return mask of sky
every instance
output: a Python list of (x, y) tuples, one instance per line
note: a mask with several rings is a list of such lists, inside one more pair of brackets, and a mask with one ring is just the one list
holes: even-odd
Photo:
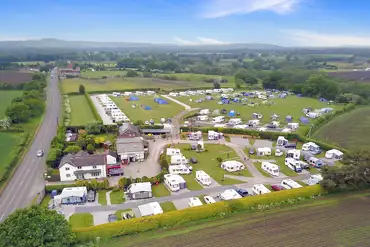
[(370, 46), (370, 16), (367, 11), (370, 7), (370, 1), (360, 0), (208, 0), (111, 0), (107, 1), (97, 0), (1, 0), (0, 7), (0, 40), (25, 40), (30, 39), (53, 38), (67, 40), (90, 41), (137, 42), (154, 43), (172, 43), (182, 45), (220, 45), (232, 43), (265, 43), (286, 46)]

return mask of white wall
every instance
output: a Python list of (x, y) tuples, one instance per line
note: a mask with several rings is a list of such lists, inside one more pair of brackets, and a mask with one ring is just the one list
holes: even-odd
[[(84, 175), (85, 179), (104, 178), (106, 177), (106, 166), (104, 165), (99, 165), (95, 167), (91, 166), (82, 166), (81, 169), (79, 169), (76, 167), (72, 165), (68, 164), (64, 164), (61, 168), (59, 168), (60, 173), (60, 177), (61, 181), (73, 181), (77, 179), (77, 178), (74, 173), (75, 171), (79, 170), (88, 170), (99, 169), (101, 170), (100, 174), (101, 175), (96, 177), (89, 173), (85, 173)], [(67, 176), (69, 173), (69, 177)]]
[(131, 156), (135, 157), (136, 161), (144, 161), (144, 156), (145, 158), (144, 154), (145, 152), (143, 151), (141, 152), (133, 152), (119, 153), (120, 156), (121, 154), (121, 158), (122, 160), (122, 156), (126, 155), (130, 157), (133, 157)]

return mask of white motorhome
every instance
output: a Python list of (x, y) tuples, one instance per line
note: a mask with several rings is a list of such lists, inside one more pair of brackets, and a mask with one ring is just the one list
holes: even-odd
[(141, 96), (139, 95), (144, 95), (144, 92), (140, 91), (136, 91), (135, 94), (136, 95)]
[(210, 114), (210, 110), (208, 109), (204, 109), (200, 110), (199, 114), (202, 115), (206, 115)]
[(302, 168), (300, 162), (296, 160), (293, 158), (286, 158), (285, 161), (285, 165), (291, 169), (292, 170), (298, 173), (302, 172)]
[(200, 115), (195, 118), (199, 121), (208, 121), (209, 119), (210, 118), (206, 115)]
[(290, 189), (299, 188), (303, 187), (298, 183), (296, 182), (291, 179), (286, 179), (281, 182), (281, 186), (285, 189)]
[(256, 119), (252, 119), (254, 120), (249, 120), (248, 123), (249, 126), (255, 127), (260, 125), (260, 120)]
[(262, 162), (261, 166), (262, 167), (260, 168), (268, 173), (273, 176), (279, 176), (280, 172), (279, 174), (279, 166), (275, 164), (273, 164), (269, 162)]
[(171, 174), (176, 174), (181, 175), (185, 174), (186, 175), (191, 173), (192, 171), (191, 167), (184, 165), (170, 165), (168, 170), (169, 170), (170, 175)]
[(217, 132), (213, 131), (209, 130), (211, 131), (208, 131), (208, 140), (219, 140), (221, 138), (222, 134), (222, 133)]
[(218, 117), (214, 117), (212, 120), (213, 123), (221, 123), (225, 121), (225, 117), (223, 116), (216, 116)]
[(313, 185), (318, 184), (321, 180), (322, 182), (323, 178), (321, 174), (312, 174), (309, 179), (308, 181), (308, 185)]
[(235, 190), (233, 189), (229, 189), (227, 190), (226, 190), (222, 193), (218, 194), (218, 197), (222, 200), (228, 200), (239, 199), (243, 197)]
[(185, 92), (179, 92), (179, 96), (187, 96), (187, 93)]
[(129, 96), (133, 94), (133, 92), (124, 92), (123, 96), (124, 95), (125, 96)]
[(113, 92), (113, 96), (117, 97), (121, 96), (121, 93), (117, 92)]
[(299, 128), (299, 123), (288, 123), (287, 127), (293, 130), (295, 130)]
[(216, 93), (221, 93), (223, 91), (220, 89), (213, 89), (213, 92)]
[(238, 125), (242, 123), (242, 120), (239, 118), (231, 118), (228, 123), (234, 125)]
[(209, 89), (205, 91), (207, 94), (212, 94), (213, 92), (213, 90), (209, 90)]
[(336, 149), (330, 149), (332, 150), (328, 150), (325, 155), (326, 158), (329, 159), (342, 159), (344, 154), (342, 154), (344, 153)]
[(253, 185), (252, 189), (252, 193), (255, 195), (258, 195), (270, 193), (272, 192), (266, 187), (262, 184), (255, 184), (257, 185)]
[(271, 154), (271, 148), (265, 147), (261, 148), (257, 148), (256, 153), (257, 156), (270, 156)]
[(196, 177), (197, 181), (198, 181), (203, 185), (209, 186), (211, 183), (211, 179), (209, 175), (202, 170), (198, 170), (197, 172), (196, 170)]
[(171, 157), (171, 165), (185, 165), (189, 162), (188, 161), (183, 155), (174, 155), (172, 156)]
[(283, 136), (279, 136), (277, 140), (277, 141), (276, 145), (279, 146), (283, 146), (287, 144), (288, 142), (288, 140)]
[(267, 99), (266, 95), (260, 94), (258, 96), (259, 99), (266, 100)]
[(308, 112), (306, 115), (306, 117), (314, 119), (314, 118), (318, 118), (320, 115), (320, 113), (316, 112)]
[(296, 160), (300, 160), (301, 152), (300, 150), (294, 149), (291, 149), (287, 150), (287, 152), (286, 157), (288, 158), (292, 158)]
[(170, 156), (177, 155), (181, 155), (181, 153), (180, 149), (174, 148), (167, 148), (166, 153), (166, 155)]
[(191, 207), (202, 206), (203, 204), (198, 197), (193, 197), (189, 199), (189, 205), (188, 203), (189, 207)]
[(155, 91), (146, 91), (146, 94), (149, 95), (154, 95), (155, 93)]
[(221, 164), (221, 168), (222, 168), (227, 171), (230, 172), (234, 172), (244, 170), (245, 168), (244, 164), (240, 162), (233, 160), (229, 161), (226, 161)]

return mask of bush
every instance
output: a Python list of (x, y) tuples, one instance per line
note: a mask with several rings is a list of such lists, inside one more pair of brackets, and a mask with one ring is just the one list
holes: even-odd
[(91, 99), (89, 94), (85, 92), (84, 94), (87, 101), (89, 105), (90, 109), (91, 109), (94, 116), (97, 121), (103, 122), (101, 117), (99, 113), (98, 113), (96, 108), (94, 104)]
[(220, 157), (217, 157), (216, 160), (220, 163), (224, 160)]

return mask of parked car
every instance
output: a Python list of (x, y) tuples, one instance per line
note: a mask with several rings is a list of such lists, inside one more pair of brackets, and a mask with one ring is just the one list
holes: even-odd
[(198, 163), (197, 159), (194, 157), (193, 156), (190, 160), (191, 163), (194, 164)]
[(256, 152), (255, 151), (254, 148), (250, 148), (249, 150), (249, 154), (252, 155)]
[(213, 197), (209, 196), (204, 196), (204, 200), (206, 204), (209, 204), (216, 203), (216, 202)]
[(42, 157), (44, 154), (43, 150), (38, 150), (37, 153), (37, 157)]
[(96, 194), (95, 196), (95, 191), (91, 190), (90, 190), (87, 195), (87, 201), (90, 202), (94, 202), (95, 200)]
[(239, 194), (243, 197), (245, 197), (249, 195), (248, 191), (244, 189), (238, 189), (236, 190), (238, 194)]
[(272, 190), (277, 191), (284, 190), (284, 189), (281, 185), (277, 184), (275, 185), (271, 185)]
[(114, 222), (118, 220), (116, 215), (114, 214), (109, 214), (108, 217), (108, 222)]

